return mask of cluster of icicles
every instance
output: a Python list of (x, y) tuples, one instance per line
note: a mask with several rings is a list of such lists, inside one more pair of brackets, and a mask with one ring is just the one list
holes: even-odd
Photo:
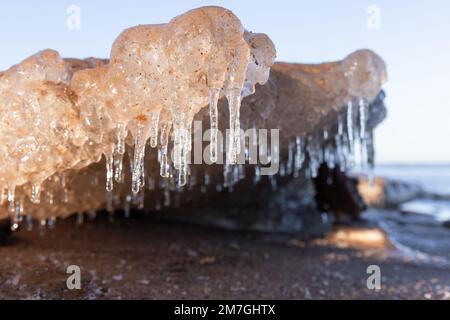
[[(298, 178), (303, 174), (305, 178), (316, 178), (321, 164), (325, 163), (330, 170), (338, 166), (343, 173), (352, 169), (365, 173), (369, 182), (373, 182), (373, 174), (375, 155), (373, 135), (373, 128), (368, 126), (370, 110), (370, 103), (364, 99), (360, 99), (348, 102), (344, 112), (338, 115), (336, 124), (332, 127), (324, 127), (323, 131), (309, 133), (304, 136), (297, 136), (288, 143), (287, 150), (287, 156), (283, 158), (272, 157), (271, 149), (260, 149), (260, 157), (265, 157), (267, 162), (278, 161), (279, 171), (274, 175), (266, 175), (273, 189), (277, 190), (277, 178), (291, 177)], [(223, 186), (219, 183), (217, 187), (218, 192), (227, 187), (231, 191), (238, 182), (246, 177), (244, 165), (233, 166), (226, 164), (223, 170)], [(264, 176), (262, 174), (261, 164), (255, 164), (254, 169), (254, 174), (253, 178), (254, 184), (258, 184)], [(249, 146), (245, 143), (245, 161), (249, 160)]]
[[(137, 195), (145, 185), (145, 157), (147, 144), (157, 149), (161, 177), (169, 178), (171, 167), (177, 171), (178, 186), (186, 185), (188, 172), (187, 156), (191, 149), (191, 127), (194, 116), (204, 107), (209, 105), (211, 128), (211, 161), (215, 162), (217, 155), (218, 101), (222, 96), (228, 100), (230, 141), (227, 162), (234, 165), (240, 146), (240, 128), (239, 111), (242, 98), (255, 92), (255, 84), (265, 84), (275, 57), (275, 49), (270, 39), (264, 34), (256, 34), (245, 31), (237, 17), (231, 11), (218, 7), (203, 7), (172, 19), (168, 24), (142, 25), (125, 30), (113, 44), (109, 63), (91, 60), (62, 59), (56, 51), (45, 50), (0, 74), (0, 98), (1, 102), (0, 131), (3, 141), (0, 152), (0, 186), (7, 202), (16, 229), (23, 216), (23, 197), (17, 199), (15, 190), (20, 189), (33, 204), (40, 204), (42, 184), (50, 179), (65, 187), (65, 171), (82, 169), (98, 161), (104, 156), (106, 161), (106, 190), (110, 192), (124, 180), (123, 159), (127, 152), (130, 164), (132, 194)], [(173, 155), (171, 164), (168, 148), (169, 141), (173, 141)]]
[[(139, 210), (158, 211), (165, 207), (171, 207), (178, 208), (183, 201), (189, 201), (190, 194), (196, 195), (208, 192), (221, 192), (225, 190), (232, 193), (239, 182), (250, 177), (255, 185), (268, 183), (273, 190), (277, 190), (279, 182), (288, 178), (299, 178), (304, 177), (308, 179), (317, 177), (319, 166), (324, 162), (331, 170), (338, 166), (343, 172), (352, 169), (356, 169), (366, 173), (369, 180), (373, 178), (374, 159), (373, 128), (368, 126), (370, 107), (369, 103), (363, 99), (348, 102), (347, 107), (338, 115), (336, 124), (319, 132), (310, 133), (305, 136), (297, 136), (285, 146), (280, 146), (280, 150), (287, 150), (286, 154), (279, 157), (271, 154), (272, 148), (263, 148), (257, 145), (257, 134), (252, 134), (253, 139), (241, 139), (242, 148), (245, 164), (240, 163), (233, 165), (229, 163), (224, 163), (222, 175), (214, 171), (214, 167), (204, 166), (189, 166), (186, 182), (186, 188), (180, 188), (176, 178), (177, 171), (173, 165), (169, 166), (167, 179), (161, 179), (164, 175), (153, 175), (147, 172), (145, 186), (152, 196), (146, 198), (143, 189), (138, 195), (127, 191), (123, 199), (120, 191), (108, 193), (106, 200), (106, 210), (113, 214), (116, 208), (124, 208), (125, 216), (129, 216), (131, 207), (135, 205)], [(264, 163), (278, 162), (279, 171), (272, 175), (262, 175), (262, 163), (250, 165), (252, 153), (251, 149), (257, 147), (260, 159), (264, 158)]]
[(369, 115), (369, 103), (363, 99), (356, 102), (349, 101), (344, 114), (338, 115), (338, 119), (336, 127), (332, 128), (325, 127), (322, 132), (310, 134), (305, 137), (296, 137), (295, 141), (290, 143), (288, 149), (288, 158), (286, 163), (280, 163), (280, 176), (290, 175), (299, 176), (305, 161), (308, 164), (304, 171), (307, 178), (313, 178), (317, 177), (319, 168), (322, 163), (326, 163), (329, 169), (333, 169), (338, 166), (344, 172), (354, 168), (358, 164), (360, 170), (366, 173), (369, 180), (373, 179), (374, 157), (373, 129), (367, 126)]

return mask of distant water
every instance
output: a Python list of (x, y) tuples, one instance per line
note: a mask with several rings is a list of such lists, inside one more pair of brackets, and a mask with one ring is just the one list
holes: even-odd
[(379, 176), (421, 185), (425, 191), (436, 194), (450, 196), (450, 164), (438, 164), (434, 165), (426, 164), (409, 165), (393, 164), (388, 165), (377, 165), (375, 169), (375, 175)]
[[(428, 165), (423, 164), (419, 165), (380, 165), (376, 167), (375, 172), (376, 176), (378, 176), (420, 185), (426, 192), (442, 196), (450, 197), (450, 164)], [(441, 200), (422, 198), (424, 199), (417, 199), (401, 204), (400, 211), (410, 213), (414, 213), (433, 217), (435, 221), (442, 222), (450, 220), (450, 200), (440, 199)]]
[(375, 175), (399, 181), (420, 185), (426, 192), (443, 196), (439, 198), (431, 197), (418, 198), (401, 204), (397, 211), (375, 211), (374, 218), (389, 235), (391, 242), (399, 249), (413, 258), (434, 265), (439, 262), (450, 266), (450, 164), (429, 165), (420, 164), (418, 165), (377, 165), (375, 171)]

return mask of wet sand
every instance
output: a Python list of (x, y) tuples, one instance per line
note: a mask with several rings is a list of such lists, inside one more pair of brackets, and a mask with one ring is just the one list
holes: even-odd
[[(381, 239), (379, 229), (371, 229), (364, 237), (367, 228), (355, 227), (342, 229), (326, 238), (305, 240), (293, 235), (281, 235), (231, 232), (210, 228), (156, 221), (150, 218), (138, 218), (108, 222), (104, 217), (77, 227), (73, 219), (58, 222), (55, 229), (46, 231), (43, 235), (36, 228), (32, 231), (21, 230), (10, 245), (0, 247), (0, 299), (267, 299), (450, 299), (450, 263), (446, 263), (449, 255), (450, 230), (434, 224), (428, 224), (420, 230), (397, 213), (381, 212), (372, 210), (366, 216), (370, 221), (375, 218), (390, 226), (394, 243)], [(78, 265), (81, 269), (82, 290), (70, 290), (66, 288), (67, 265)], [(370, 290), (366, 288), (367, 267), (374, 264), (381, 266), (381, 290)], [(411, 241), (411, 231), (418, 232)], [(419, 245), (418, 236), (426, 243)], [(422, 253), (432, 247), (430, 254)]]

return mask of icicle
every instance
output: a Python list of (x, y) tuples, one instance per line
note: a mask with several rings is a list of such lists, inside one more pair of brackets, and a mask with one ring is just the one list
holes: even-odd
[(41, 185), (40, 183), (32, 184), (31, 195), (30, 201), (35, 204), (39, 204), (40, 203), (41, 191)]
[(347, 107), (347, 131), (350, 154), (351, 152), (353, 155), (354, 149), (354, 135), (353, 112), (353, 106), (352, 101), (349, 101)]
[(170, 128), (169, 127), (167, 123), (164, 123), (161, 128), (160, 139), (159, 159), (160, 165), (160, 173), (161, 177), (165, 178), (169, 177), (168, 153), (168, 144), (169, 140), (168, 137)]
[(295, 149), (294, 168), (294, 176), (295, 178), (299, 177), (300, 170), (301, 170), (304, 159), (303, 151), (302, 149), (303, 147), (301, 138), (298, 136), (297, 135), (295, 142)]
[(116, 152), (114, 156), (114, 180), (118, 183), (123, 183), (123, 158), (124, 154), (119, 154), (121, 153)]
[(113, 159), (112, 155), (108, 154), (105, 154), (106, 162), (106, 191), (108, 191), (109, 192), (113, 190), (113, 179), (114, 175), (113, 168)]
[(218, 108), (217, 108), (220, 92), (218, 89), (212, 88), (210, 91), (210, 103), (209, 101), (210, 111), (210, 154), (211, 162), (213, 163), (217, 162), (217, 157), (218, 147), (217, 142), (218, 120)]
[(187, 173), (186, 154), (185, 156), (186, 148), (184, 147), (182, 148), (181, 159), (181, 164), (179, 169), (178, 178), (178, 185), (181, 186), (185, 186), (187, 183)]
[(178, 171), (178, 186), (185, 186), (187, 182), (187, 154), (188, 150), (187, 145), (188, 141), (187, 137), (188, 131), (186, 128), (184, 121), (184, 114), (181, 114), (175, 122), (174, 133), (174, 166)]
[(364, 99), (360, 99), (359, 104), (359, 110), (360, 130), (360, 135), (359, 133), (360, 140), (364, 140), (365, 139), (366, 131), (366, 125), (368, 114), (368, 105), (365, 101)]
[(69, 195), (68, 190), (66, 184), (66, 176), (64, 172), (63, 172), (59, 174), (59, 182), (61, 190), (60, 194), (59, 195), (59, 199), (61, 203), (68, 203), (69, 199)]
[(367, 164), (367, 174), (369, 186), (373, 187), (374, 183), (374, 177), (375, 157), (375, 152), (373, 136), (373, 131), (368, 129), (366, 138)]
[(328, 128), (325, 126), (323, 130), (323, 137), (324, 143), (328, 140), (329, 136)]
[(343, 118), (342, 114), (339, 114), (338, 117), (338, 128), (337, 132), (338, 136), (342, 136), (344, 131), (344, 125)]
[(145, 142), (142, 136), (143, 125), (138, 125), (136, 130), (133, 161), (132, 180), (132, 192), (136, 195), (139, 191), (143, 182), (141, 181), (144, 168), (144, 162), (145, 146)]
[(296, 143), (292, 142), (290, 142), (288, 146), (288, 156), (286, 168), (286, 173), (287, 175), (291, 175), (293, 172), (294, 153), (294, 148), (295, 150)]
[(146, 175), (145, 168), (145, 164), (144, 159), (145, 161), (145, 155), (143, 155), (141, 159), (140, 168), (140, 180), (139, 185), (140, 189), (144, 188), (145, 184), (145, 173)]
[(228, 91), (226, 95), (228, 102), (229, 112), (230, 116), (229, 123), (229, 151), (228, 158), (230, 164), (236, 164), (237, 160), (237, 156), (240, 152), (240, 143), (241, 137), (240, 126), (240, 115), (241, 95), (241, 91), (237, 89), (233, 89)]
[(150, 144), (152, 148), (155, 148), (157, 146), (158, 136), (158, 129), (160, 113), (154, 113), (152, 116), (151, 126), (150, 139)]
[(186, 133), (187, 134), (186, 138), (186, 142), (187, 158), (192, 150), (192, 121), (189, 121), (187, 126), (187, 130)]
[(123, 155), (125, 152), (125, 139), (127, 134), (127, 130), (125, 125), (121, 123), (120, 122), (117, 126), (117, 143), (116, 148), (115, 148), (117, 153)]
[(15, 186), (9, 186), (8, 188), (8, 192), (7, 197), (9, 205), (8, 206), (8, 211), (13, 214), (15, 211)]

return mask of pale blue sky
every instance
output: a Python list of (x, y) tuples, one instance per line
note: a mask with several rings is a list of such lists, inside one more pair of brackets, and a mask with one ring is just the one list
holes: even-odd
[[(107, 57), (113, 40), (125, 28), (139, 24), (165, 22), (174, 16), (193, 8), (205, 5), (219, 5), (231, 9), (241, 20), (248, 30), (267, 33), (275, 43), (278, 53), (278, 60), (293, 62), (320, 62), (339, 59), (358, 48), (371, 48), (386, 60), (390, 79), (386, 87), (389, 117), (376, 132), (377, 162), (450, 162), (450, 1), (399, 0), (395, 1), (381, 0), (368, 1), (300, 0), (219, 1), (167, 0), (163, 1), (143, 0), (110, 1), (82, 0), (60, 1), (48, 0), (34, 1), (3, 1), (0, 5), (0, 40), (2, 45), (0, 55), (0, 69), (5, 69), (31, 54), (45, 48), (57, 49), (63, 56), (83, 57), (90, 56)], [(74, 4), (81, 8), (81, 30), (70, 30), (66, 27), (67, 7)], [(366, 26), (368, 5), (378, 5), (381, 10), (381, 30), (369, 30)]]

